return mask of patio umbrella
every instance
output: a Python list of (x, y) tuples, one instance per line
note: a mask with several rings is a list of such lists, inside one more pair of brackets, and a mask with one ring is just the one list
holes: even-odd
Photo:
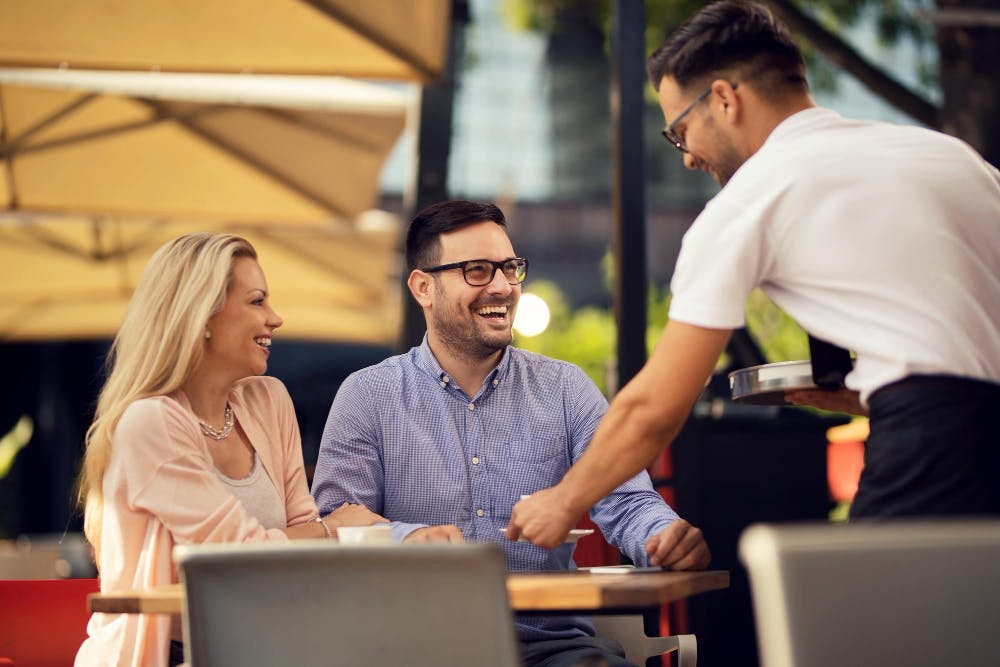
[(322, 227), (225, 224), (206, 225), (187, 221), (165, 220), (93, 219), (41, 216), (0, 218), (0, 341), (90, 339), (111, 337), (120, 325), (126, 302), (152, 252), (172, 237), (209, 228), (244, 235), (255, 247), (268, 280), (272, 303), (286, 322), (277, 334), (281, 338), (393, 345), (399, 322), (399, 285), (396, 246), (398, 225), (395, 216), (377, 211), (364, 214), (350, 223)]
[(365, 212), (376, 203), (380, 165), (405, 126), (412, 98), (405, 92), (339, 78), (68, 71), (0, 70), (0, 341), (106, 337), (113, 334), (136, 279), (152, 251), (172, 236), (199, 229), (231, 230), (247, 236), (258, 248), (276, 303), (287, 321), (283, 333), (296, 338), (390, 344), (398, 329), (397, 222)]
[(80, 2), (73, 0), (4, 0), (0, 25), (0, 65), (55, 67), (65, 64), (75, 69), (151, 70), (182, 72), (321, 74), (368, 78), (392, 78), (426, 82), (439, 74), (444, 58), (452, 0), (270, 0), (250, 3), (225, 0), (173, 0), (166, 2), (123, 0)]

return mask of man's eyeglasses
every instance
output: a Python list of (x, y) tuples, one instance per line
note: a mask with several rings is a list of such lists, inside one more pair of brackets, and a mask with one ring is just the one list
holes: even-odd
[(467, 284), (471, 286), (484, 286), (490, 284), (493, 280), (497, 269), (501, 270), (508, 283), (514, 285), (522, 283), (526, 277), (528, 266), (528, 259), (516, 257), (500, 261), (494, 261), (486, 259), (475, 259), (441, 265), (429, 268), (421, 269), (424, 273), (432, 273), (454, 269), (461, 269)]
[[(673, 121), (669, 123), (662, 133), (665, 139), (677, 149), (683, 153), (687, 153), (688, 151), (683, 137), (677, 134), (674, 129), (700, 102), (708, 96), (712, 89), (710, 84), (706, 89), (699, 94)], [(733, 89), (737, 89), (738, 83), (730, 83)]]

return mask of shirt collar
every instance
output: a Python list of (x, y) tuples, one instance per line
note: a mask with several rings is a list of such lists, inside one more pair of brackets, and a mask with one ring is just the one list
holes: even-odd
[(787, 117), (773, 129), (765, 141), (766, 144), (783, 140), (787, 136), (793, 136), (802, 130), (808, 130), (810, 126), (816, 123), (826, 123), (829, 119), (840, 117), (836, 111), (818, 106), (808, 108), (797, 112)]
[[(430, 349), (426, 332), (420, 345), (414, 349), (414, 362), (417, 367), (432, 377), (438, 382), (446, 385), (451, 383), (450, 375), (442, 368)], [(491, 385), (495, 386), (505, 379), (509, 371), (513, 347), (508, 345), (505, 349), (497, 366), (488, 373), (484, 380), (483, 387)]]

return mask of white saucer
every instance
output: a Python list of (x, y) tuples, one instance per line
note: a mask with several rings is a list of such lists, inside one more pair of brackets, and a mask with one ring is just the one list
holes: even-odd
[[(588, 536), (594, 533), (594, 529), (572, 529), (564, 542), (565, 543), (576, 543), (580, 538)], [(521, 536), (518, 540), (520, 542), (526, 542), (530, 541)], [(507, 532), (504, 527), (499, 530), (503, 533)]]

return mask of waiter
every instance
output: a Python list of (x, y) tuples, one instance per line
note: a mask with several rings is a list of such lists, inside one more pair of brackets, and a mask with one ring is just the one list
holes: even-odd
[(744, 325), (746, 296), (758, 286), (815, 337), (856, 352), (855, 366), (842, 393), (790, 396), (796, 403), (826, 396), (817, 406), (870, 414), (871, 434), (851, 518), (902, 516), (1000, 514), (1000, 210), (1000, 173), (963, 141), (927, 129), (847, 119), (816, 105), (810, 94), (801, 53), (786, 28), (762, 5), (727, 1), (709, 5), (687, 20), (648, 60), (648, 70), (666, 120), (665, 138), (681, 153), (686, 167), (706, 171), (723, 186), (686, 232), (671, 285), (670, 320), (645, 367), (616, 396), (588, 450), (558, 484), (516, 504), (507, 537), (523, 536), (540, 546), (555, 547), (592, 503), (654, 460), (679, 432), (734, 329)]

